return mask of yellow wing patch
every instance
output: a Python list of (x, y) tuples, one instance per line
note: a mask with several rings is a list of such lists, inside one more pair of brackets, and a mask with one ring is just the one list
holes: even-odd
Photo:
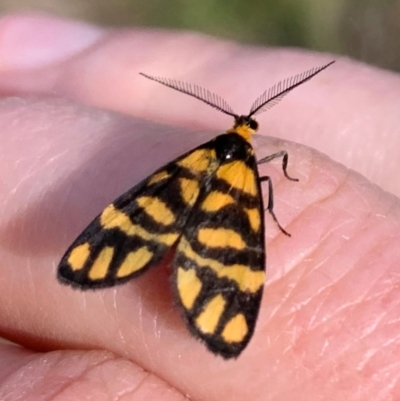
[(258, 187), (257, 185), (255, 172), (248, 167), (244, 162), (240, 161), (234, 161), (221, 166), (217, 171), (217, 177), (225, 181), (232, 187), (252, 196), (256, 196), (258, 192)]
[(245, 208), (242, 210), (244, 210), (248, 217), (249, 221), (251, 227), (254, 232), (258, 232), (260, 230), (261, 222), (261, 218), (259, 210), (257, 208), (253, 208), (249, 209), (250, 208)]
[(152, 185), (160, 182), (170, 177), (170, 174), (166, 171), (162, 171), (160, 172), (155, 174), (148, 180), (147, 185), (151, 186)]
[(225, 300), (220, 293), (210, 300), (205, 306), (203, 311), (199, 315), (196, 320), (196, 325), (200, 331), (206, 334), (213, 334), (215, 331), (226, 304)]
[(71, 252), (68, 258), (68, 262), (72, 270), (75, 271), (83, 269), (84, 266), (90, 254), (90, 244), (86, 242), (74, 248)]
[(222, 336), (226, 342), (231, 343), (237, 343), (243, 341), (248, 332), (248, 328), (247, 323), (245, 317), (241, 312), (235, 316), (227, 323), (222, 332)]
[(192, 179), (182, 178), (181, 177), (179, 181), (180, 187), (180, 191), (182, 199), (184, 200), (187, 205), (192, 206), (193, 206), (197, 199), (200, 192), (200, 190), (198, 180)]
[(111, 247), (104, 247), (99, 254), (90, 269), (89, 274), (89, 278), (93, 280), (98, 280), (102, 279), (106, 276), (115, 250)]
[(211, 160), (215, 158), (215, 152), (207, 149), (200, 149), (192, 152), (189, 155), (177, 162), (178, 165), (187, 169), (197, 174), (200, 173), (205, 173), (209, 169)]
[(153, 256), (153, 252), (152, 252), (145, 246), (144, 246), (136, 250), (128, 253), (124, 260), (119, 267), (116, 275), (119, 278), (126, 277), (140, 270), (151, 260)]
[(194, 270), (186, 270), (181, 267), (178, 267), (177, 272), (177, 286), (180, 299), (184, 307), (188, 310), (192, 308), (194, 303), (200, 292), (202, 287), (202, 282), (197, 276)]
[(167, 205), (156, 197), (140, 196), (136, 201), (139, 207), (143, 209), (143, 211), (155, 221), (160, 224), (165, 225), (169, 225), (174, 224), (176, 219), (174, 213), (169, 209)]
[(244, 240), (239, 233), (231, 229), (221, 228), (200, 228), (198, 231), (197, 238), (200, 243), (205, 246), (212, 248), (233, 248), (239, 250), (244, 250), (247, 246)]
[(221, 209), (229, 205), (232, 205), (236, 203), (235, 199), (231, 195), (218, 191), (213, 191), (209, 193), (201, 205), (201, 209), (207, 212), (216, 212)]
[(133, 225), (131, 220), (128, 215), (121, 211), (116, 209), (114, 205), (110, 204), (102, 213), (100, 217), (100, 223), (105, 230), (110, 229), (117, 228), (119, 229), (128, 235), (130, 235)]

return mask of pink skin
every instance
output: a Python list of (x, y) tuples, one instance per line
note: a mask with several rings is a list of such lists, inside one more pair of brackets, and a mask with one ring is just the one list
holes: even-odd
[[(9, 16), (0, 21), (0, 130), (1, 134), (0, 301), (0, 335), (26, 348), (0, 344), (0, 399), (21, 400), (180, 400), (186, 398), (197, 400), (365, 400), (400, 400), (400, 296), (399, 199), (382, 189), (400, 195), (399, 165), (400, 119), (399, 114), (400, 80), (397, 75), (336, 57), (302, 51), (245, 47), (194, 34), (146, 30), (104, 30), (74, 22), (35, 16)], [(198, 83), (223, 96), (239, 112), (246, 112), (254, 99), (269, 86), (289, 76), (323, 64), (335, 57), (337, 63), (286, 97), (280, 104), (258, 118), (261, 135), (279, 136), (285, 140), (266, 137), (255, 142), (260, 157), (285, 148), (290, 154), (288, 173), (301, 180), (292, 184), (282, 176), (279, 162), (261, 166), (261, 173), (273, 176), (277, 217), (293, 237), (283, 236), (267, 214), (268, 275), (258, 326), (250, 344), (237, 361), (225, 361), (212, 355), (188, 333), (173, 302), (168, 284), (169, 268), (163, 265), (121, 287), (94, 292), (80, 292), (59, 284), (55, 277), (56, 266), (65, 248), (104, 206), (159, 166), (232, 125), (229, 118), (194, 100), (138, 76), (139, 71)], [(313, 149), (321, 150), (355, 170), (349, 169)]]

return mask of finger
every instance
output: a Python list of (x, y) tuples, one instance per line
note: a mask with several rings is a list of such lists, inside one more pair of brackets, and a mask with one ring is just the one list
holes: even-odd
[(30, 400), (76, 400), (93, 399), (106, 401), (120, 398), (122, 393), (125, 399), (139, 400), (144, 399), (182, 400), (182, 395), (163, 381), (131, 362), (105, 351), (60, 351), (44, 353), (35, 353), (18, 347), (0, 344), (0, 400), (15, 400), (19, 399)]
[[(224, 97), (238, 113), (246, 113), (254, 99), (266, 89), (281, 80), (325, 63), (335, 57), (301, 51), (275, 50), (243, 46), (197, 35), (148, 30), (102, 30), (80, 24), (48, 18), (26, 17), (7, 17), (0, 25), (0, 53), (1, 57), (0, 90), (4, 95), (35, 94), (65, 97), (99, 107), (189, 127), (225, 130), (232, 123), (222, 115), (191, 99), (150, 82), (138, 75), (139, 71), (195, 83), (208, 88)], [(336, 64), (305, 85), (297, 89), (280, 104), (261, 117), (261, 133), (293, 140), (315, 148), (361, 173), (385, 189), (400, 195), (400, 182), (397, 178), (400, 162), (397, 150), (400, 146), (398, 102), (400, 83), (399, 75), (338, 58)], [(36, 59), (31, 69), (25, 60), (33, 54), (42, 54), (44, 48), (55, 57), (41, 57), (41, 65)], [(71, 38), (69, 45), (65, 44), (66, 38)], [(66, 51), (60, 55), (60, 48)]]
[[(397, 284), (399, 255), (397, 249), (399, 206), (392, 198), (363, 179), (311, 150), (294, 144), (269, 140), (259, 146), (258, 151), (274, 153), (278, 149), (286, 149), (290, 153), (289, 172), (301, 180), (293, 184), (281, 176), (280, 165), (262, 166), (261, 175), (268, 171), (275, 185), (276, 213), (284, 227), (292, 234), (292, 239), (280, 234), (267, 215), (268, 280), (256, 332), (249, 346), (238, 360), (228, 362), (215, 357), (189, 335), (172, 300), (168, 282), (170, 274), (166, 268), (152, 269), (142, 277), (118, 288), (92, 292), (80, 292), (59, 285), (55, 278), (55, 268), (61, 255), (73, 238), (133, 177), (137, 180), (175, 152), (194, 145), (183, 130), (174, 133), (160, 126), (137, 122), (112, 114), (63, 102), (24, 102), (11, 99), (3, 105), (2, 130), (5, 140), (2, 147), (2, 169), (5, 173), (1, 229), (0, 317), (2, 334), (29, 347), (44, 350), (63, 348), (105, 349), (136, 362), (193, 398), (213, 400), (222, 397), (277, 399), (283, 395), (292, 398), (300, 393), (308, 400), (312, 394), (321, 394), (321, 399), (348, 394), (380, 395), (397, 374), (398, 347), (392, 329), (398, 309)], [(371, 350), (388, 349), (387, 359), (374, 358)], [(146, 145), (151, 138), (173, 146)], [(372, 371), (376, 380), (370, 380), (368, 373)]]

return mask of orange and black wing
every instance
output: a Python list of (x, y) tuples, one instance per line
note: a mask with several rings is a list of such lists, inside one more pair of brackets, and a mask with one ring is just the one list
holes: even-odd
[(85, 289), (113, 286), (138, 275), (162, 260), (169, 248), (176, 243), (182, 232), (193, 209), (205, 180), (212, 171), (211, 165), (215, 165), (215, 154), (210, 143), (206, 143), (171, 162), (121, 196), (104, 210), (78, 237), (63, 256), (58, 269), (58, 277), (61, 282)]
[(208, 183), (207, 189), (200, 192), (195, 211), (190, 216), (183, 228), (182, 235), (178, 243), (174, 260), (174, 283), (177, 300), (181, 306), (188, 327), (193, 334), (202, 340), (211, 351), (226, 358), (237, 357), (247, 345), (253, 334), (259, 310), (265, 276), (265, 254), (263, 205), (260, 185), (255, 158), (249, 145), (242, 143), (248, 150), (244, 160), (236, 159), (222, 163)]

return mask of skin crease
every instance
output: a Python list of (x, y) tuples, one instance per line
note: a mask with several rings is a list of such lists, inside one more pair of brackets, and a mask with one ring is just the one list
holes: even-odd
[[(0, 344), (0, 400), (140, 400), (144, 399), (243, 400), (400, 400), (399, 286), (400, 282), (399, 217), (399, 130), (398, 101), (400, 94), (399, 75), (336, 57), (303, 51), (247, 47), (193, 34), (146, 30), (107, 31), (75, 22), (20, 14), (0, 19), (0, 128), (1, 136), (0, 299), (0, 335), (25, 347)], [(80, 292), (59, 284), (55, 277), (56, 266), (64, 250), (97, 213), (116, 197), (164, 163), (231, 126), (231, 119), (194, 100), (138, 76), (139, 71), (201, 84), (224, 97), (237, 112), (246, 112), (257, 95), (278, 81), (336, 58), (337, 63), (287, 96), (280, 104), (259, 117), (261, 139), (256, 140), (256, 153), (263, 156), (285, 148), (289, 153), (289, 174), (301, 180), (296, 184), (283, 178), (279, 161), (259, 167), (262, 175), (272, 175), (275, 193), (275, 213), (292, 238), (282, 235), (266, 214), (268, 267), (267, 281), (256, 331), (250, 344), (237, 361), (225, 361), (212, 355), (186, 331), (166, 282), (171, 274), (166, 265), (154, 268), (138, 279), (120, 287), (93, 292)], [(41, 53), (33, 51), (45, 42), (50, 47)], [(319, 149), (347, 166), (342, 165), (313, 149)]]

